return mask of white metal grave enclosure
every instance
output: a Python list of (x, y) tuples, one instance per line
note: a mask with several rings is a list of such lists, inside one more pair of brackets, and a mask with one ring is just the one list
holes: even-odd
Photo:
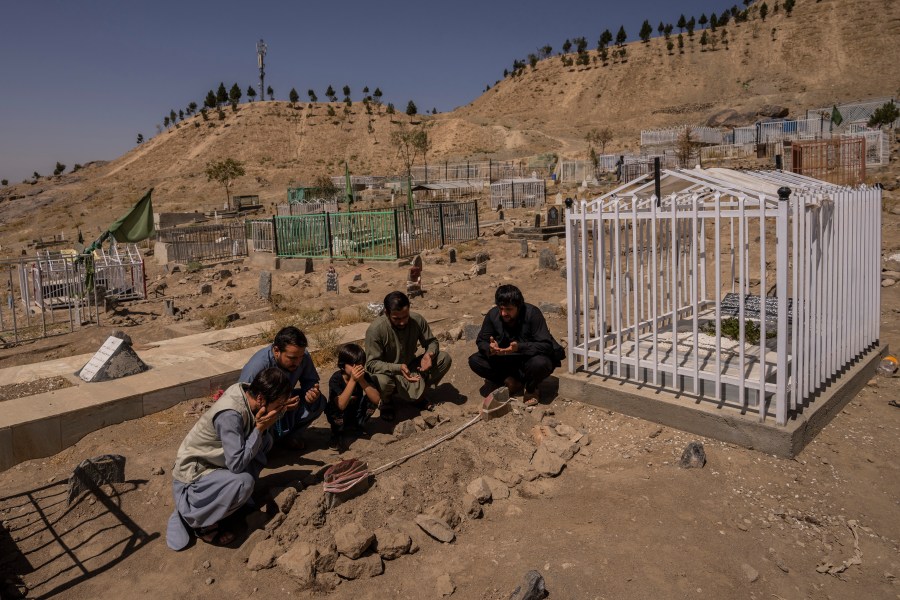
[(519, 179), (503, 179), (490, 185), (491, 196), (490, 205), (493, 210), (501, 205), (507, 208), (523, 206), (524, 207), (533, 207), (542, 206), (546, 200), (546, 189), (544, 180), (535, 178), (523, 178)]
[(771, 416), (782, 426), (855, 361), (874, 347), (879, 339), (881, 190), (841, 187), (791, 173), (693, 169), (662, 171), (658, 202), (652, 176), (639, 178), (593, 201), (578, 204), (566, 216), (569, 372), (578, 369), (669, 392), (694, 402), (702, 400), (759, 414), (760, 422)]

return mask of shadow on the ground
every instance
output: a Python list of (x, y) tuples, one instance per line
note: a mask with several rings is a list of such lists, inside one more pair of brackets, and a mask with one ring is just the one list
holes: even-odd
[(122, 509), (122, 500), (125, 495), (136, 490), (146, 481), (136, 480), (114, 485), (99, 486), (87, 478), (83, 483), (89, 490), (67, 506), (68, 482), (52, 483), (29, 491), (0, 498), (0, 512), (3, 516), (3, 525), (0, 529), (0, 582), (0, 598), (48, 598), (60, 594), (97, 575), (114, 567), (141, 548), (161, 535), (157, 532), (148, 535)]

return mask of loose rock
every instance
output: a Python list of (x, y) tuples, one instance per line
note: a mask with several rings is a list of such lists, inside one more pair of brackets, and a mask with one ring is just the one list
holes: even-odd
[(341, 528), (336, 532), (334, 537), (336, 546), (338, 552), (347, 556), (352, 559), (357, 559), (370, 547), (375, 540), (375, 534), (363, 528), (359, 525), (355, 523), (351, 523)]
[(424, 531), (433, 538), (445, 543), (451, 543), (455, 538), (455, 533), (445, 522), (430, 515), (420, 514), (415, 519), (416, 524)]
[(565, 461), (559, 456), (550, 452), (542, 445), (535, 453), (531, 460), (531, 465), (535, 472), (544, 477), (555, 477), (560, 473), (565, 465)]
[(339, 555), (335, 543), (331, 540), (328, 544), (321, 546), (317, 546), (317, 556), (315, 562), (315, 568), (317, 573), (329, 572), (334, 570), (334, 566)]
[(269, 538), (258, 543), (250, 553), (247, 563), (248, 570), (256, 571), (273, 567), (277, 557), (282, 550), (275, 539)]
[(280, 512), (285, 514), (289, 513), (294, 503), (298, 493), (297, 489), (293, 487), (287, 487), (285, 488), (277, 488), (273, 490), (273, 499)]
[(463, 511), (467, 518), (472, 519), (477, 519), (483, 517), (483, 510), (480, 503), (478, 502), (476, 498), (468, 494), (464, 494), (462, 501), (462, 505)]
[(393, 434), (396, 438), (401, 439), (414, 435), (418, 431), (414, 423), (410, 419), (399, 423), (394, 427)]
[(741, 568), (747, 581), (750, 583), (757, 581), (759, 577), (758, 571), (748, 564), (744, 563)]
[(491, 501), (492, 497), (491, 489), (488, 483), (484, 477), (479, 477), (470, 483), (467, 487), (467, 492), (475, 498), (479, 503), (483, 504)]
[(315, 578), (315, 567), (316, 549), (310, 544), (303, 542), (295, 542), (291, 548), (277, 559), (277, 564), (287, 572), (302, 585), (308, 585), (314, 582)]
[(706, 463), (706, 457), (704, 448), (702, 443), (695, 441), (691, 441), (686, 447), (680, 459), (679, 466), (683, 468), (702, 468)]
[(437, 578), (436, 585), (436, 592), (442, 596), (449, 596), (453, 594), (456, 588), (451, 579), (449, 574), (443, 574)]
[(346, 556), (340, 556), (337, 560), (334, 567), (334, 572), (345, 579), (355, 579), (363, 577), (374, 577), (382, 574), (384, 570), (383, 562), (379, 554), (375, 553), (371, 553), (356, 560), (351, 559)]
[(408, 553), (412, 542), (411, 537), (405, 533), (390, 530), (386, 528), (380, 528), (375, 531), (375, 549), (384, 560), (393, 560), (403, 555)]
[(425, 512), (429, 515), (433, 516), (447, 524), (452, 528), (456, 527), (461, 523), (461, 518), (458, 512), (453, 507), (449, 501), (445, 499), (427, 508)]
[(524, 583), (515, 589), (508, 600), (540, 600), (546, 597), (547, 593), (544, 580), (539, 571), (531, 570), (526, 573)]

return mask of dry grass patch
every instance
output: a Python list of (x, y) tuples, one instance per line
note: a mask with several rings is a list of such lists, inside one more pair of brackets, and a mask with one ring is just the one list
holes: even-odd
[(199, 314), (206, 328), (220, 330), (226, 328), (232, 321), (236, 320), (238, 314), (236, 305), (232, 304), (223, 304), (203, 311)]

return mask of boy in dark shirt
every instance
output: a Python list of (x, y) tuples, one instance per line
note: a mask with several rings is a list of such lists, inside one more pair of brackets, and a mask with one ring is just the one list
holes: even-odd
[(476, 341), (478, 351), (469, 357), (469, 365), (472, 370), (495, 386), (505, 385), (513, 396), (524, 390), (524, 400), (526, 405), (538, 404), (538, 386), (557, 368), (561, 366), (561, 360), (565, 355), (564, 350), (551, 335), (543, 315), (536, 306), (526, 303), (521, 292), (516, 286), (506, 284), (498, 287), (495, 293), (495, 306), (488, 311)]
[(381, 402), (380, 394), (369, 374), (365, 372), (366, 355), (363, 349), (355, 344), (344, 344), (338, 351), (338, 369), (329, 379), (329, 398), (324, 411), (332, 429), (330, 444), (331, 448), (339, 448), (341, 434), (352, 431), (360, 432)]

